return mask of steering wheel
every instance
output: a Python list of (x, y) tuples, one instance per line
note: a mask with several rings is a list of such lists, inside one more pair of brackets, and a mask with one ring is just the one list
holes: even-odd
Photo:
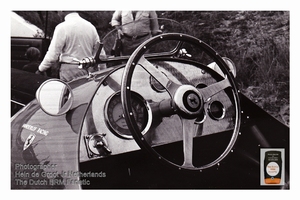
[[(138, 47), (130, 57), (124, 70), (121, 87), (121, 96), (125, 119), (130, 130), (134, 138), (141, 148), (147, 150), (157, 158), (162, 161), (178, 169), (195, 170), (202, 170), (216, 165), (226, 157), (232, 149), (237, 139), (241, 122), (241, 115), (240, 102), (238, 92), (234, 78), (230, 72), (228, 67), (222, 58), (208, 45), (195, 37), (184, 34), (176, 33), (166, 33), (150, 38)], [(165, 115), (178, 115), (181, 121), (182, 125), (183, 155), (183, 164), (174, 163), (174, 162), (161, 156), (145, 139), (135, 120), (134, 113), (131, 104), (131, 86), (134, 69), (138, 65), (145, 69), (152, 77), (164, 87), (171, 98), (162, 101), (159, 105), (160, 113), (168, 113)], [(224, 78), (220, 81), (203, 88), (197, 88), (190, 84), (184, 84), (176, 83), (168, 78), (165, 74), (160, 71), (143, 56), (152, 46), (156, 45), (161, 41), (173, 40), (195, 46), (203, 50), (208, 56), (212, 58), (224, 73)], [(193, 150), (193, 140), (196, 130), (201, 130), (202, 123), (197, 123), (197, 118), (203, 113), (204, 105), (208, 103), (212, 96), (213, 96), (227, 88), (232, 92), (235, 117), (233, 132), (228, 144), (223, 152), (214, 160), (200, 166), (194, 166), (193, 161), (193, 153), (198, 153)]]

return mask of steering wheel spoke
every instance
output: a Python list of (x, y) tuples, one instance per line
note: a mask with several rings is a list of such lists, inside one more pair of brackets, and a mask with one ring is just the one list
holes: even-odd
[[(189, 168), (195, 168), (193, 164), (193, 139), (196, 135), (198, 128), (198, 124), (197, 126), (194, 122), (194, 120), (190, 120), (182, 118), (181, 119), (182, 124), (183, 140), (183, 149), (184, 161), (182, 167)], [(201, 124), (200, 126), (202, 126)]]
[(176, 91), (179, 87), (180, 85), (176, 83), (171, 80), (164, 74), (159, 70), (151, 63), (144, 57), (144, 55), (139, 59), (138, 64), (139, 65), (143, 68), (166, 89), (172, 97), (173, 97)]
[(211, 97), (220, 92), (229, 87), (231, 87), (231, 85), (226, 75), (225, 74), (225, 78), (223, 80), (208, 86), (204, 88), (198, 90), (201, 92), (204, 102), (207, 102)]

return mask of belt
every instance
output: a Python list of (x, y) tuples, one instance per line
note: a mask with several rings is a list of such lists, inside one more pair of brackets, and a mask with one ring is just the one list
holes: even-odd
[(78, 63), (64, 62), (58, 62), (61, 64), (75, 65), (78, 65)]
[(130, 36), (124, 33), (123, 32), (123, 35), (125, 38), (129, 38), (133, 40), (135, 39), (139, 39), (149, 35), (149, 33), (145, 34), (146, 35), (134, 36)]

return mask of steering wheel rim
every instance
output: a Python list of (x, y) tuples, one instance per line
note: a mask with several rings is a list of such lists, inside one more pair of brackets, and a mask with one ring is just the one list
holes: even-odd
[[(133, 137), (141, 148), (145, 149), (161, 161), (181, 170), (202, 170), (216, 165), (222, 161), (231, 151), (237, 139), (239, 132), (241, 121), (241, 113), (239, 96), (233, 75), (229, 72), (228, 67), (220, 55), (208, 45), (202, 41), (192, 36), (179, 33), (166, 33), (151, 38), (146, 41), (137, 48), (130, 57), (125, 67), (122, 79), (121, 90), (121, 96), (125, 119), (129, 128), (132, 133)], [(131, 80), (135, 66), (141, 63), (146, 65), (147, 60), (143, 56), (148, 49), (153, 45), (164, 40), (176, 40), (191, 43), (203, 49), (218, 65), (225, 75), (225, 78), (217, 83), (211, 90), (223, 90), (228, 87), (223, 85), (229, 85), (232, 90), (235, 107), (236, 118), (235, 119), (233, 132), (229, 143), (223, 153), (218, 158), (207, 164), (197, 167), (193, 165), (193, 160), (192, 156), (193, 152), (193, 140), (191, 124), (189, 118), (193, 119), (201, 113), (206, 100), (210, 97), (207, 93), (212, 93), (211, 91), (203, 90), (199, 95), (198, 88), (197, 91), (188, 86), (183, 84), (184, 88), (173, 83), (163, 79), (161, 75), (159, 82), (163, 85), (166, 86), (171, 98), (170, 104), (173, 111), (175, 106), (177, 111), (178, 107), (182, 106), (188, 109), (179, 109), (175, 114), (179, 115), (182, 121), (183, 131), (183, 136), (184, 164), (179, 165), (168, 160), (163, 157), (146, 142), (134, 119), (133, 112), (131, 106)], [(194, 106), (190, 104), (192, 107), (187, 106), (187, 103), (175, 102), (175, 97), (179, 92), (180, 98), (178, 99), (184, 99), (183, 95), (197, 97), (201, 106)], [(143, 68), (156, 78), (157, 73), (160, 73), (151, 68)]]

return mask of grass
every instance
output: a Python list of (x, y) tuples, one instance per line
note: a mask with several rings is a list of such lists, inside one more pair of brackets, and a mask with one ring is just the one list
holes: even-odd
[(237, 81), (243, 93), (275, 117), (287, 125), (289, 125), (289, 46), (281, 43), (277, 43), (272, 39), (266, 39), (266, 45), (259, 51), (257, 51), (251, 55), (242, 55), (236, 66), (248, 66), (245, 68), (238, 68), (237, 73)]
[(192, 32), (191, 34), (201, 39), (210, 45), (220, 54), (233, 60), (237, 68), (237, 75), (236, 79), (239, 89), (248, 97), (280, 121), (289, 126), (289, 103), (290, 99), (289, 82), (290, 73), (289, 68), (289, 12), (283, 11), (227, 11), (205, 12), (196, 12), (177, 12), (165, 13), (165, 16), (173, 17), (186, 26)]

